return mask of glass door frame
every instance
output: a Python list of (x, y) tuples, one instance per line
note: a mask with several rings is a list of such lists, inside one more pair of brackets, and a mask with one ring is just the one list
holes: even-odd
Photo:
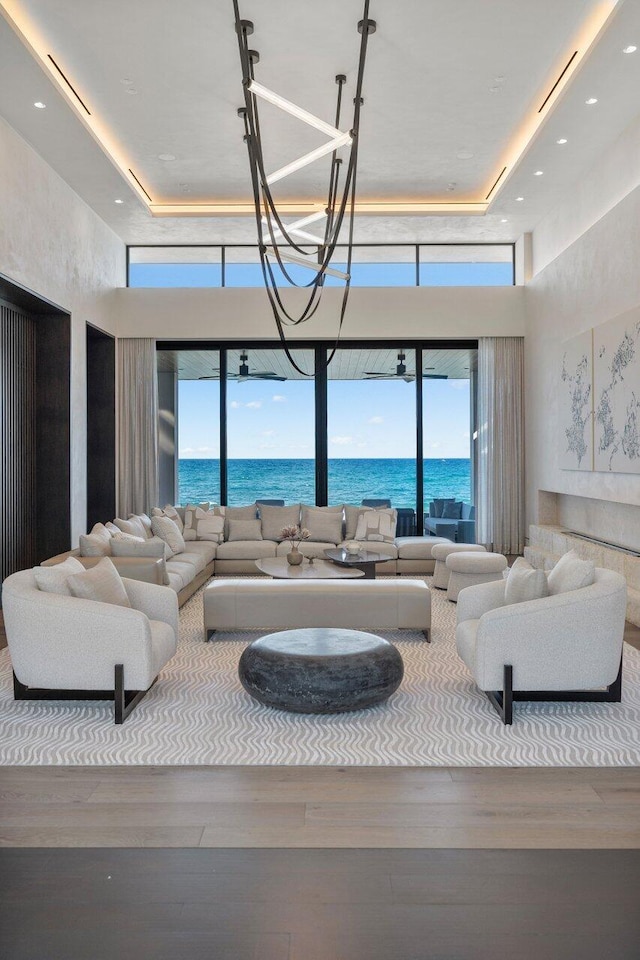
[[(416, 372), (415, 383), (416, 424), (415, 441), (416, 479), (416, 525), (419, 535), (424, 532), (424, 491), (423, 352), (430, 349), (449, 350), (478, 350), (478, 339), (439, 339), (411, 340), (394, 338), (382, 340), (345, 340), (340, 342), (340, 349), (402, 349), (415, 351)], [(211, 340), (156, 340), (156, 351), (219, 350), (220, 386), (220, 456), (220, 502), (226, 506), (228, 497), (227, 351), (244, 349), (283, 349), (279, 340)], [(325, 361), (327, 354), (335, 344), (331, 341), (313, 341), (302, 340), (289, 343), (291, 349), (314, 350), (315, 448), (315, 476), (316, 506), (327, 506), (328, 500), (328, 373)], [(472, 438), (477, 425), (473, 422), (475, 417), (475, 381), (472, 377), (472, 397), (470, 413)], [(470, 448), (473, 496), (473, 479), (475, 475), (474, 454), (476, 445), (472, 441)]]

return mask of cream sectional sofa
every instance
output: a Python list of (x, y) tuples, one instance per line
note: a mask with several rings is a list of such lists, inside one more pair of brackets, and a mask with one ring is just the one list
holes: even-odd
[[(257, 540), (227, 540), (217, 543), (206, 540), (186, 540), (184, 552), (176, 554), (168, 560), (132, 557), (111, 557), (114, 563), (123, 576), (159, 584), (166, 583), (174, 589), (181, 605), (213, 575), (232, 576), (244, 575), (260, 576), (254, 561), (263, 558), (285, 556), (290, 549), (288, 544), (271, 539)], [(391, 543), (370, 543), (370, 549), (389, 555), (390, 560), (377, 565), (376, 573), (384, 576), (395, 575), (424, 576), (433, 572), (435, 562), (431, 552), (435, 544), (449, 541), (440, 537), (425, 536), (421, 537), (398, 537)], [(365, 508), (347, 505), (342, 514), (342, 539), (303, 541), (299, 548), (305, 557), (322, 558), (326, 549), (335, 548), (354, 536), (357, 513)], [(93, 565), (99, 558), (80, 556), (79, 548), (44, 561), (49, 564), (60, 562), (69, 556), (76, 556), (87, 566)], [(176, 510), (184, 522), (184, 508), (177, 506)], [(278, 515), (271, 513), (270, 532), (273, 532), (273, 518)], [(249, 508), (237, 508), (243, 512)], [(269, 507), (271, 511), (281, 508)]]

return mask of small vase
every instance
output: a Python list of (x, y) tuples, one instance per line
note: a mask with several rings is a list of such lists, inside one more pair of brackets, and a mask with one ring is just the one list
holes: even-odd
[(293, 547), (291, 551), (287, 554), (287, 558), (288, 564), (293, 566), (302, 564), (303, 557), (302, 553), (299, 551), (297, 547)]

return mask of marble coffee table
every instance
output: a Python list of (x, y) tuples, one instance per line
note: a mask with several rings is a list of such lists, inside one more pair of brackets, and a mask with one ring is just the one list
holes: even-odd
[(361, 570), (367, 579), (375, 579), (376, 575), (376, 564), (392, 560), (394, 558), (387, 554), (376, 552), (378, 551), (362, 550), (356, 554), (351, 554), (345, 548), (338, 547), (324, 550), (324, 555), (334, 564), (344, 568), (355, 569)]

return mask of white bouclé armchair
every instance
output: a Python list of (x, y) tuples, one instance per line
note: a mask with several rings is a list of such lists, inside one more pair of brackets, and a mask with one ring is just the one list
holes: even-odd
[(121, 606), (45, 592), (38, 589), (32, 569), (10, 575), (3, 583), (2, 598), (6, 636), (13, 667), (15, 699), (65, 700), (98, 699), (114, 699), (115, 723), (122, 723), (154, 683), (160, 671), (176, 652), (178, 633), (178, 600), (175, 592), (167, 587), (124, 578), (123, 583), (132, 607)]
[(592, 585), (539, 599), (505, 605), (505, 580), (466, 587), (458, 596), (456, 639), (458, 653), (470, 671), (476, 684), (487, 696), (507, 724), (512, 723), (512, 705), (514, 701), (566, 701), (619, 702), (621, 698), (622, 654), (626, 606), (626, 582), (622, 576), (610, 570), (595, 568), (595, 581)]

